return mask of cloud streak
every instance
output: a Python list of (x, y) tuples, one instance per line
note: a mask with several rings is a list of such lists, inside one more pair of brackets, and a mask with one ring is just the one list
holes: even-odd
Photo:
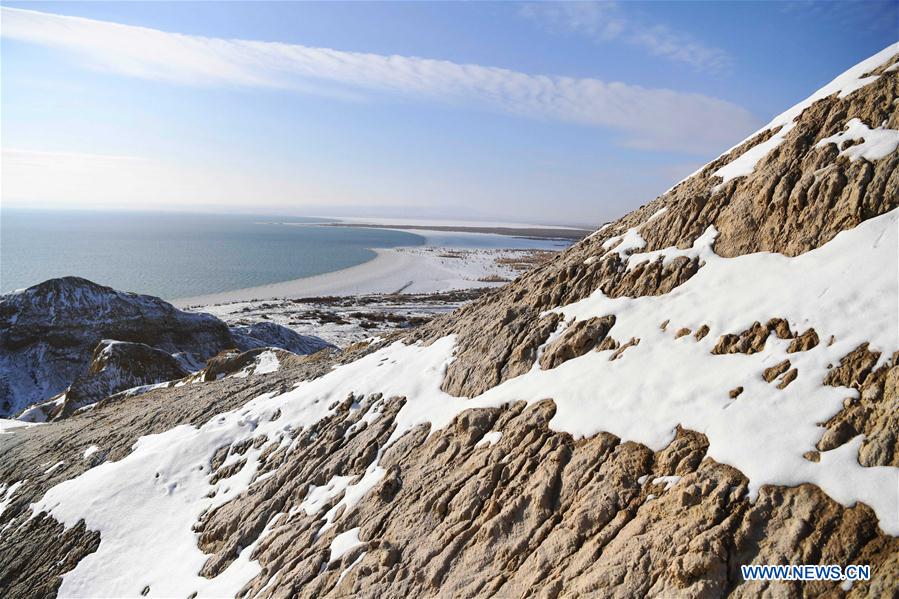
[(388, 94), (435, 103), (463, 106), (529, 118), (558, 121), (607, 129), (616, 133), (620, 145), (643, 149), (668, 150), (710, 154), (729, 146), (758, 127), (759, 123), (747, 110), (735, 104), (704, 95), (604, 81), (598, 79), (534, 75), (501, 68), (406, 56), (389, 56), (291, 44), (193, 36), (102, 21), (3, 7), (2, 37), (63, 50), (86, 66), (133, 77), (192, 86), (226, 86), (278, 88), (356, 100), (376, 94)]
[(550, 30), (576, 33), (604, 42), (619, 41), (642, 49), (650, 54), (688, 65), (696, 70), (717, 73), (726, 72), (732, 69), (732, 57), (723, 50), (705, 45), (687, 33), (676, 31), (665, 25), (644, 22), (627, 15), (618, 3), (614, 2), (544, 2), (525, 4), (520, 10), (521, 15), (538, 23)]

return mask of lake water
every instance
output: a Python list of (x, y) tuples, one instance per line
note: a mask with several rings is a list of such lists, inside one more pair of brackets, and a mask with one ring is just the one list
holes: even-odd
[(24, 210), (7, 209), (0, 211), (0, 294), (54, 278), (73, 274), (118, 289), (150, 294), (169, 299), (208, 294), (296, 279), (326, 273), (366, 262), (376, 255), (371, 249), (430, 244), (463, 247), (551, 247), (553, 242), (488, 235), (470, 235), (446, 233), (420, 235), (402, 231), (369, 228), (320, 226), (320, 219), (263, 216)]

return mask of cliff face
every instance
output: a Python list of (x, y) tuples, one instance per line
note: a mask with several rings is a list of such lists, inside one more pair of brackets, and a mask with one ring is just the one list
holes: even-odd
[[(544, 596), (894, 596), (899, 590), (899, 536), (897, 272), (899, 182), (897, 45), (862, 63), (650, 204), (605, 227), (556, 259), (467, 307), (407, 334), (337, 355), (322, 353), (270, 370), (260, 355), (222, 356), (209, 367), (211, 381), (114, 399), (64, 421), (0, 435), (0, 583), (12, 597), (56, 592), (64, 596)], [(871, 581), (746, 582), (739, 569), (748, 564), (871, 564)]]

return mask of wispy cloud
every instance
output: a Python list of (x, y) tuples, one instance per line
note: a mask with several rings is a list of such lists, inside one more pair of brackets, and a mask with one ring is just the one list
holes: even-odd
[(609, 41), (619, 38), (628, 28), (629, 24), (615, 2), (540, 2), (523, 4), (520, 9), (521, 16), (532, 19), (553, 32), (573, 32)]
[(894, 0), (843, 0), (839, 1), (829, 0), (792, 0), (781, 4), (781, 12), (801, 15), (805, 18), (818, 19), (829, 22), (839, 27), (851, 27), (862, 28), (872, 31), (884, 31), (895, 32), (899, 23), (899, 4)]
[[(746, 109), (732, 103), (704, 95), (604, 81), (597, 79), (535, 75), (499, 68), (414, 57), (351, 52), (291, 44), (202, 37), (75, 17), (2, 7), (3, 37), (65, 50), (87, 66), (130, 76), (187, 85), (226, 85), (250, 87), (272, 87), (358, 99), (366, 92), (386, 93), (446, 104), (459, 104), (507, 114), (601, 127), (618, 133), (621, 145), (645, 149), (675, 150), (708, 154), (729, 146), (760, 125)], [(673, 55), (678, 48), (662, 49), (663, 42), (657, 41), (661, 51)]]
[(552, 31), (577, 33), (604, 42), (617, 41), (641, 48), (648, 53), (688, 65), (699, 71), (718, 73), (729, 71), (732, 66), (732, 59), (728, 53), (721, 49), (705, 45), (689, 34), (675, 30), (663, 24), (646, 22), (644, 18), (629, 14), (616, 2), (577, 2), (545, 2), (524, 4), (520, 11), (522, 16), (531, 19)]

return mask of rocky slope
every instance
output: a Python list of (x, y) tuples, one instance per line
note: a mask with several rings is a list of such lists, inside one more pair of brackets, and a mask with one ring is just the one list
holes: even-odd
[(188, 372), (200, 369), (207, 359), (226, 349), (236, 348), (242, 351), (269, 346), (280, 347), (296, 353), (311, 353), (330, 346), (318, 338), (300, 335), (283, 327), (265, 324), (232, 329), (212, 315), (184, 312), (155, 297), (121, 292), (74, 276), (50, 280), (30, 288), (0, 296), (0, 417), (15, 416), (28, 406), (53, 398), (53, 403), (37, 410), (31, 416), (69, 414), (72, 410), (129, 387), (179, 378)]
[[(353, 347), (340, 354), (321, 352), (269, 372), (260, 356), (222, 356), (222, 378), (110, 399), (67, 420), (0, 435), (0, 585), (9, 596), (290, 597), (349, 596), (886, 597), (899, 595), (899, 471), (897, 467), (899, 380), (897, 324), (899, 217), (898, 45), (858, 65), (668, 192), (503, 288), (405, 335)], [(869, 581), (747, 582), (739, 567), (750, 564), (870, 564)]]

